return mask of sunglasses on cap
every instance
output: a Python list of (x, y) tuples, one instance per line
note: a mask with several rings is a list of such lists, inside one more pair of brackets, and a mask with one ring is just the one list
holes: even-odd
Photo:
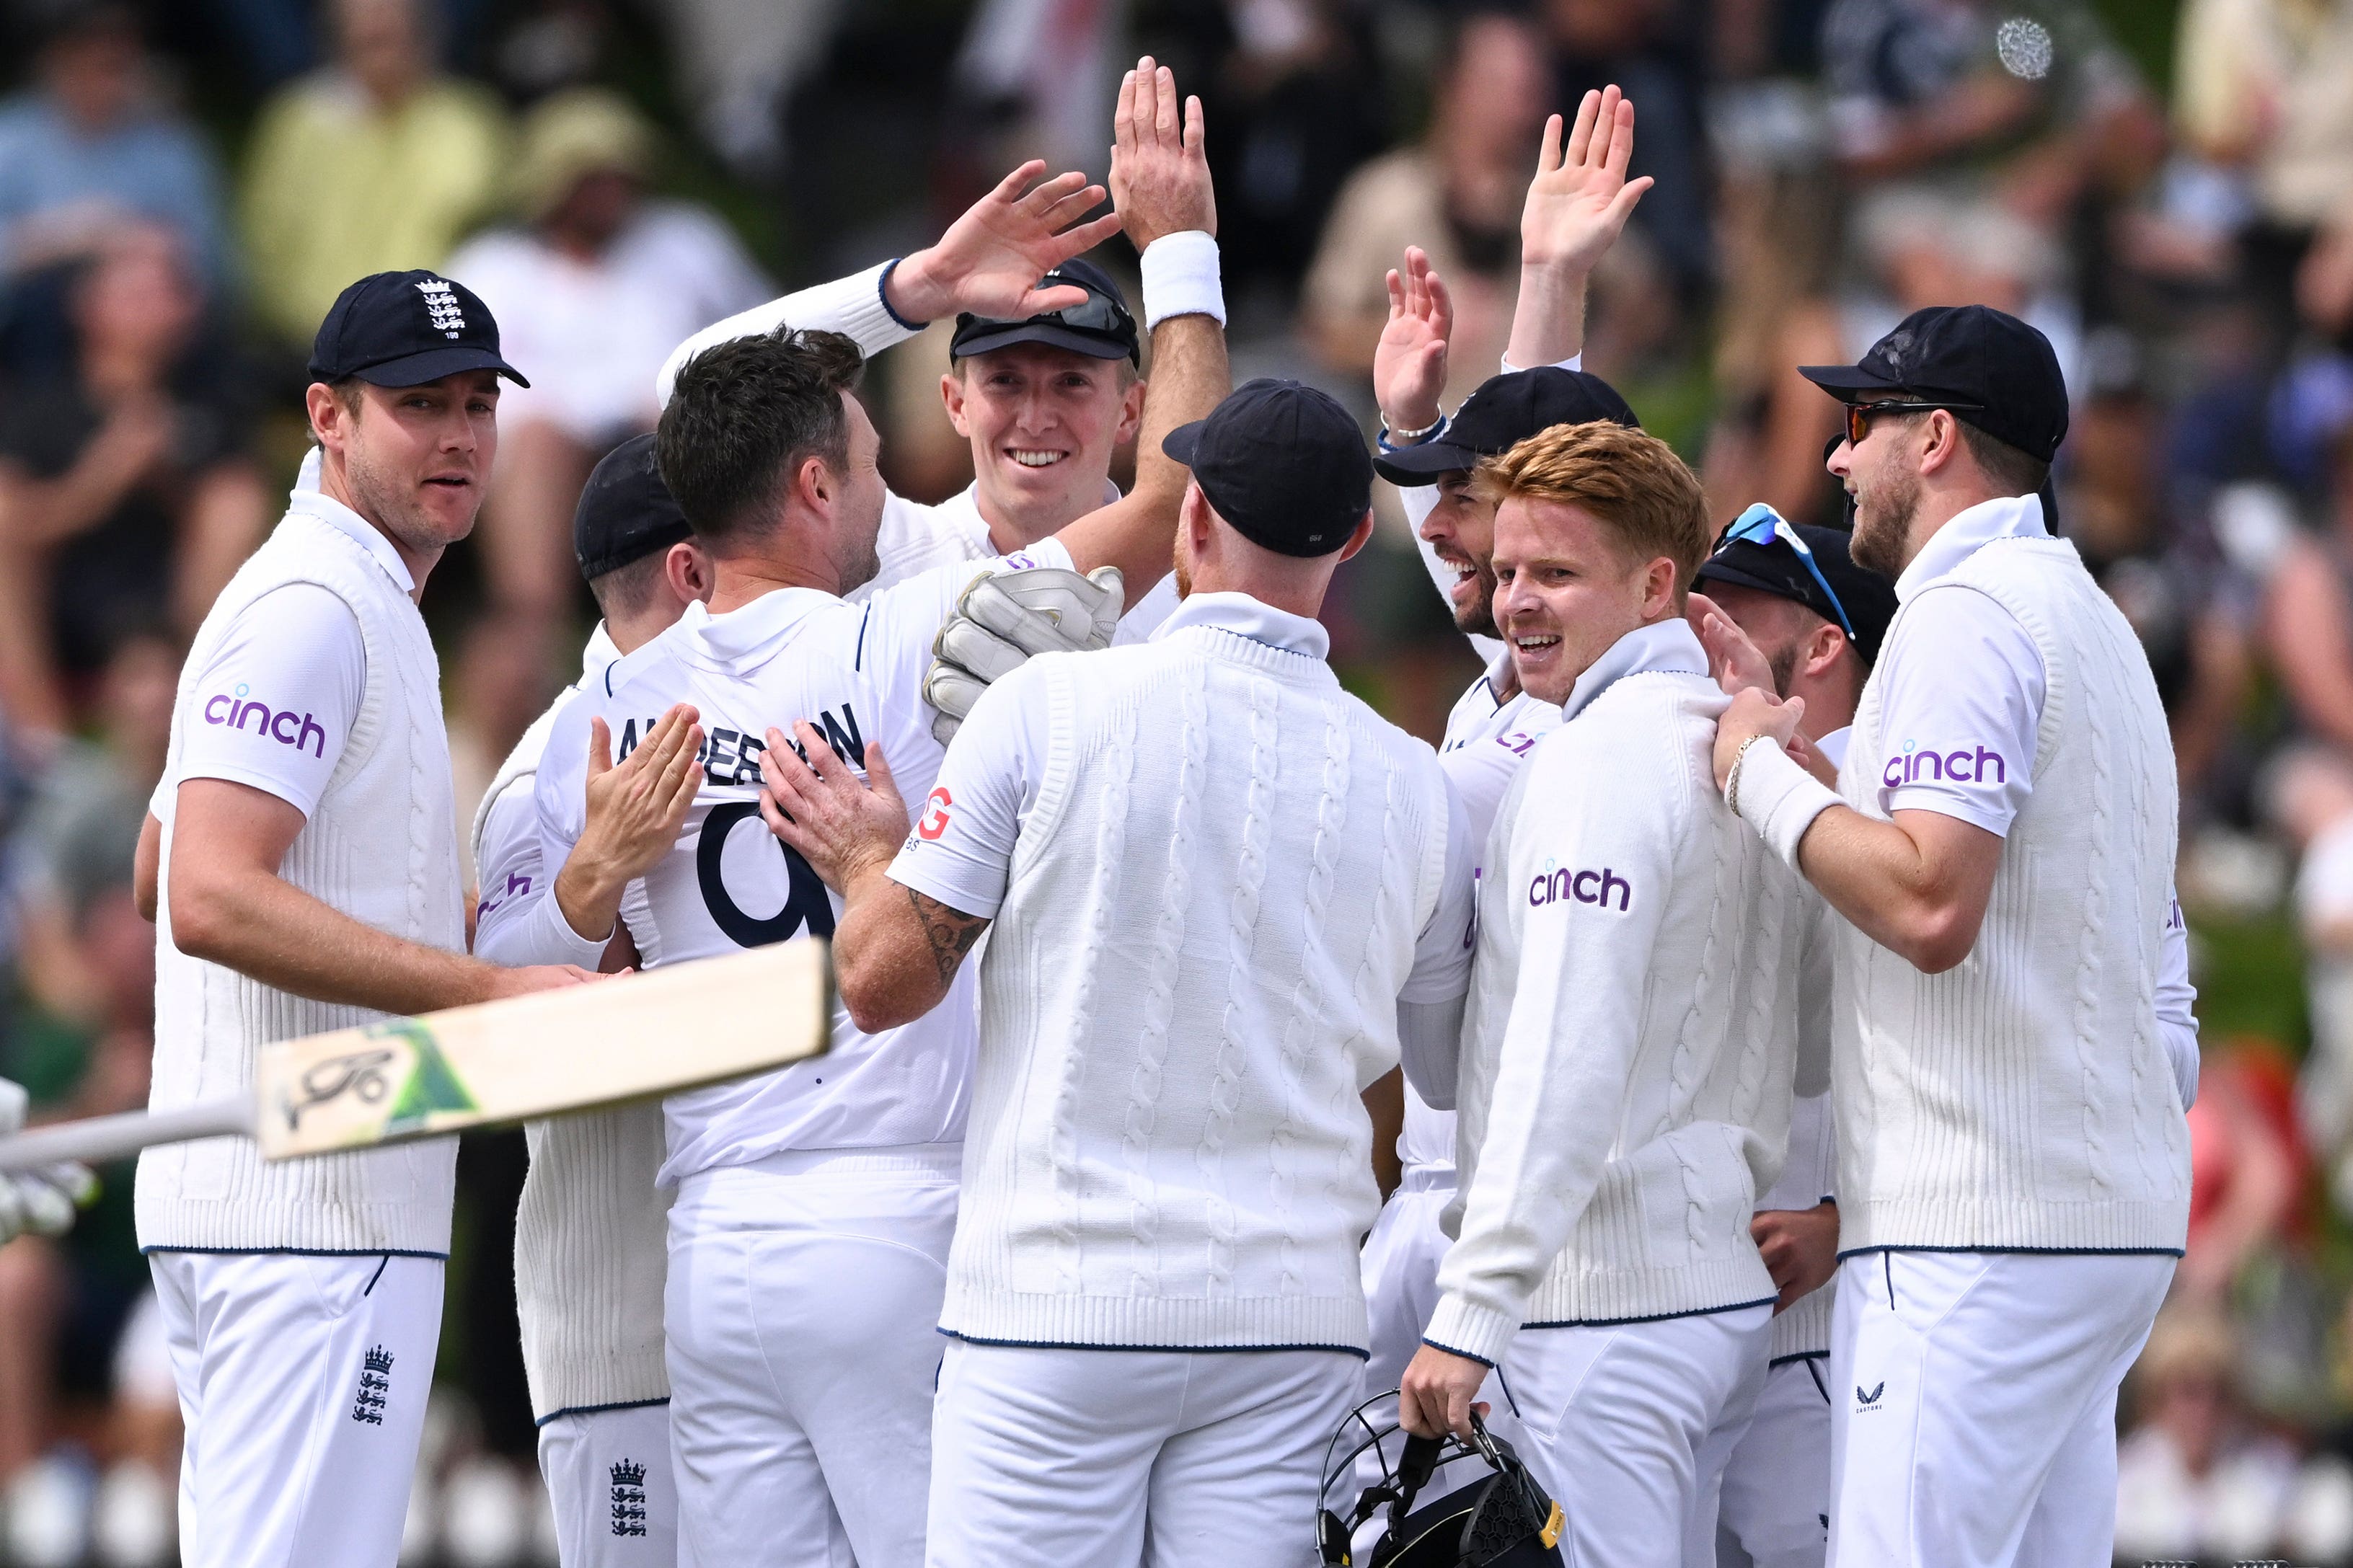
[(1817, 563), (1814, 553), (1794, 527), (1767, 503), (1754, 503), (1719, 534), (1711, 552), (1721, 552), (1728, 543), (1738, 542), (1767, 547), (1778, 540), (1790, 547), (1823, 594), (1850, 642), (1855, 640), (1855, 631), (1842, 602)]
[(1135, 328), (1133, 317), (1123, 305), (1077, 279), (1064, 276), (1059, 269), (1044, 274), (1039, 286), (1061, 285), (1083, 289), (1086, 297), (1080, 304), (1024, 318), (999, 319), (967, 315), (959, 319), (959, 326), (1008, 326), (1038, 322), (1054, 323), (1079, 331), (1111, 336), (1134, 336)]
[(1858, 447), (1867, 436), (1869, 420), (1877, 414), (1913, 414), (1942, 410), (1951, 412), (1974, 411), (1981, 408), (1981, 405), (1971, 403), (1944, 402), (1880, 401), (1849, 403), (1845, 405), (1847, 444)]

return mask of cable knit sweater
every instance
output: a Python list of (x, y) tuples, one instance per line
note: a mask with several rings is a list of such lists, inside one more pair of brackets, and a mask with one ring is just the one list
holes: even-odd
[(980, 963), (981, 1037), (942, 1328), (981, 1342), (1143, 1348), (1340, 1348), (1363, 1352), (1367, 1342), (1356, 1247), (1377, 1210), (1361, 1089), (1398, 1060), (1397, 1005), (1443, 891), (1451, 809), (1435, 754), (1344, 692), (1323, 659), (1210, 625), (1173, 626), (1152, 644), (1093, 654), (1040, 656), (998, 683), (976, 709), (940, 776), (960, 801), (958, 751), (1019, 705), (1050, 727), (1033, 803), (1021, 816), (1005, 895)]
[[(2170, 741), (2147, 659), (2128, 625), (2063, 541), (2017, 536), (1986, 542), (1929, 592), (1980, 592), (2008, 609), (2035, 642), (2046, 680), (2030, 795), (2007, 833), (1981, 931), (1967, 961), (1943, 974), (1926, 974), (1840, 921), (1833, 1088), (1839, 1123), (1841, 1250), (1883, 1247), (2179, 1251), (2185, 1242), (2189, 1188), (2189, 1131), (2155, 1005), (2173, 879), (2178, 806)], [(1874, 816), (1881, 773), (1906, 738), (1881, 732), (1881, 675), (1904, 657), (1905, 624), (1916, 596), (1897, 615), (1858, 711), (1841, 783), (1848, 805)]]
[(1776, 1292), (1747, 1229), (1757, 1194), (1771, 1186), (1785, 1148), (1792, 1080), (1803, 889), (1721, 801), (1710, 771), (1715, 720), (1725, 705), (1694, 634), (1676, 620), (1641, 628), (1622, 638), (1576, 684), (1560, 728), (1540, 741), (1507, 794), (1484, 858), (1477, 960), (1459, 1075), (1461, 1193), (1446, 1218), (1459, 1238), (1441, 1264), (1429, 1343), (1495, 1363), (1520, 1327), (1605, 1323), (1709, 1311), (1772, 1300)]
[[(340, 596), (356, 616), (366, 656), (363, 702), (321, 800), (279, 868), (285, 881), (364, 923), (403, 939), (456, 952), (464, 948), (463, 889), (457, 852), (455, 811), (436, 654), (417, 605), (356, 541), (297, 509), (234, 575), (199, 629), (184, 668), (165, 777), (174, 777), (191, 688), (239, 610), (288, 583), (315, 584)], [(448, 1253), (457, 1141), (443, 1139), (267, 1164), (250, 1140), (225, 1138), (157, 1146), (142, 1155), (134, 1197), (142, 1248)], [(176, 796), (159, 791), (164, 838), (158, 918), (155, 1044), (151, 1109), (169, 1110), (249, 1087), (259, 1047), (272, 1041), (375, 1022), (382, 1013), (301, 998), (177, 950), (170, 923), (169, 876)]]

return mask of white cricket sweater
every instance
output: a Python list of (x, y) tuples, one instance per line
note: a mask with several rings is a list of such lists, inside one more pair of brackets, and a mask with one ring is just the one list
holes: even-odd
[(1343, 691), (1324, 661), (1216, 626), (1191, 624), (1137, 647), (1035, 658), (983, 700), (1042, 704), (1053, 733), (1034, 810), (1022, 818), (1006, 892), (980, 964), (981, 1034), (942, 1329), (976, 1341), (1146, 1348), (1367, 1347), (1357, 1247), (1379, 1208), (1361, 1090), (1398, 1061), (1397, 1003), (1442, 890), (1451, 804), (1434, 753)]
[(1715, 721), (1725, 705), (1694, 634), (1680, 620), (1643, 626), (1620, 639), (1575, 685), (1559, 728), (1539, 741), (1507, 793), (1483, 861), (1477, 955), (1457, 1086), (1424, 1085), (1435, 1103), (1457, 1088), (1460, 1194), (1445, 1217), (1458, 1241), (1443, 1259), (1428, 1342), (1494, 1363), (1520, 1327), (1609, 1323), (1715, 1310), (1773, 1300), (1776, 1292), (1748, 1231), (1757, 1195), (1771, 1187), (1785, 1149), (1794, 1066), (1802, 886), (1725, 807), (1712, 781)]
[[(164, 776), (174, 778), (194, 682), (239, 610), (261, 595), (288, 584), (312, 584), (336, 595), (354, 612), (366, 654), (363, 701), (322, 798), (279, 867), (285, 881), (365, 924), (407, 941), (455, 952), (464, 950), (463, 891), (437, 656), (414, 601), (359, 542), (300, 510), (290, 510), (222, 593), (198, 631), (185, 666)], [(134, 1201), (142, 1248), (448, 1254), (457, 1141), (452, 1138), (268, 1164), (248, 1139), (225, 1138), (153, 1147), (140, 1158)], [(172, 938), (169, 879), (177, 794), (159, 792), (163, 834), (152, 1110), (170, 1110), (249, 1087), (259, 1048), (268, 1042), (374, 1022), (384, 1014), (300, 997), (178, 951)]]
[[(657, 1402), (669, 1397), (662, 1329), (670, 1192), (655, 1184), (665, 1147), (661, 1107), (649, 1101), (526, 1122), (530, 1163), (517, 1210), (514, 1262), (522, 1349), (534, 1415), (543, 1422), (562, 1414)], [(552, 900), (553, 872), (542, 867), (533, 784), (556, 712), (578, 687), (568, 689), (530, 727), (501, 766), (475, 816), (473, 839), (487, 900)], [(478, 928), (478, 954), (495, 962), (530, 962), (501, 952), (495, 932), (524, 933), (522, 911), (509, 905), (504, 921)], [(583, 680), (596, 679), (617, 653), (600, 624), (583, 653)]]
[[(1947, 973), (1928, 975), (1840, 921), (1833, 1089), (1839, 1125), (1841, 1251), (1889, 1248), (2180, 1251), (2185, 1242), (2190, 1186), (2188, 1130), (2156, 1005), (2174, 871), (2178, 806), (2172, 747), (2146, 657), (2128, 625), (2064, 541), (2015, 536), (1988, 542), (1937, 583), (1935, 593), (1973, 590), (2001, 605), (2027, 631), (2044, 663), (2045, 689), (2029, 796), (2007, 833), (1984, 921), (1969, 957)], [(1858, 710), (1841, 787), (1848, 805), (1874, 817), (1882, 772), (1907, 737), (1881, 733), (1881, 677), (1902, 658), (1912, 600), (1897, 615)]]

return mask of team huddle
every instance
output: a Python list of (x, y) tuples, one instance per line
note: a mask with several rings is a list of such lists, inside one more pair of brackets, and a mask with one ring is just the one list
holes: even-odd
[[(827, 1053), (765, 1075), (533, 1125), (515, 1258), (522, 1342), (565, 1564), (1307, 1564), (1370, 1546), (1398, 1444), (1329, 1466), (1347, 1429), (1469, 1440), (1427, 1498), (1476, 1479), (1498, 1440), (1538, 1509), (1514, 1563), (2106, 1564), (2115, 1518), (2115, 1403), (2185, 1243), (2197, 1035), (2177, 906), (2173, 756), (2145, 655), (2052, 524), (2046, 479), (2068, 421), (2058, 361), (2032, 328), (1982, 306), (1920, 310), (1851, 364), (1803, 370), (1848, 412), (1828, 465), (1852, 498), (1852, 531), (1718, 512), (1692, 473), (1580, 360), (1584, 284), (1650, 183), (1626, 178), (1635, 117), (1614, 87), (1548, 125), (1523, 216), (1523, 284), (1501, 373), (1447, 413), (1448, 290), (1417, 249), (1390, 276), (1377, 456), (1333, 398), (1285, 380), (1230, 386), (1201, 110), (1147, 58), (1122, 84), (1108, 190), (1025, 164), (923, 250), (710, 327), (663, 367), (659, 425), (598, 464), (575, 520), (577, 560), (602, 615), (579, 676), (502, 765), (470, 826), (477, 889), (467, 915), (435, 655), (416, 604), (435, 561), (471, 529), (497, 446), (498, 329), (461, 280), (410, 272), (354, 282), (319, 330), (307, 405), (317, 448), (279, 527), (223, 594), (191, 649), (139, 867), (159, 927), (155, 1108), (240, 1085), (265, 1041), (809, 938), (830, 939), (839, 1002)], [(394, 1561), (438, 1338), (455, 1167), (446, 1141), (266, 1165), (241, 1139), (150, 1150), (136, 1194), (186, 1420), (181, 1550), (190, 1564)], [(1396, 486), (1438, 588), (1486, 663), (1432, 752), (1340, 689), (1317, 615), (1336, 568), (1371, 539), (1376, 473)], [(869, 357), (953, 316), (944, 410), (973, 450), (974, 487), (938, 507), (891, 494), (856, 387)], [(1082, 253), (1122, 231), (1141, 256), (1141, 318)], [(1374, 1152), (1398, 1117), (1402, 1181), (1384, 1197)], [(679, 1031), (758, 1029), (758, 1017), (686, 1016)]]

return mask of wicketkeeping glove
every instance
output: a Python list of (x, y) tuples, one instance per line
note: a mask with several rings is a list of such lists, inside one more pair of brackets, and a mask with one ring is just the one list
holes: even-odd
[(923, 696), (934, 710), (932, 732), (944, 745), (987, 687), (1039, 652), (1095, 650), (1108, 647), (1123, 609), (1124, 590), (1120, 570), (1108, 564), (1085, 574), (1056, 567), (990, 568), (969, 584), (934, 641), (934, 658), (923, 681)]
[[(98, 1184), (92, 1172), (81, 1164), (67, 1163), (31, 1171), (0, 1173), (0, 1244), (27, 1231), (53, 1237), (71, 1228), (77, 1209), (95, 1200)], [(15, 1082), (0, 1079), (0, 1134), (16, 1132), (23, 1127), (28, 1102), (27, 1091)]]

